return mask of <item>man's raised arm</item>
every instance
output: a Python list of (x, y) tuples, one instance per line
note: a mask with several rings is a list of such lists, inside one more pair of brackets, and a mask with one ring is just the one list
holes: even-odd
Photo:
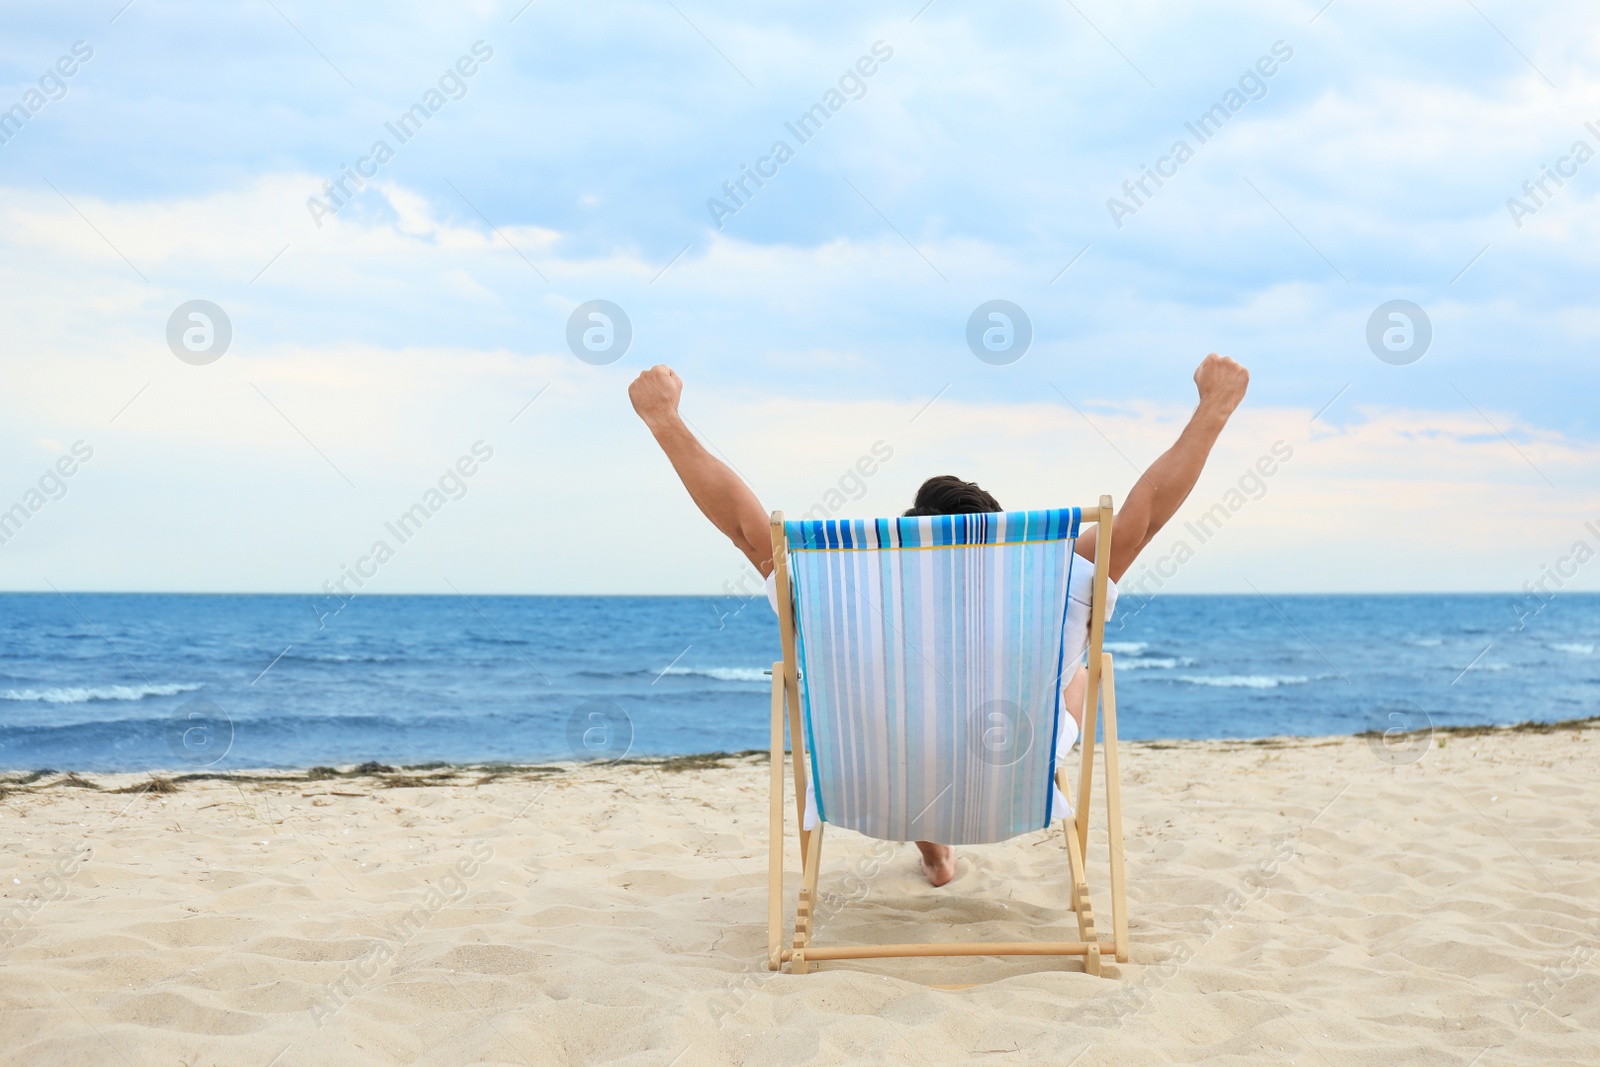
[[(1114, 518), (1110, 572), (1113, 581), (1120, 581), (1138, 556), (1190, 495), (1223, 428), (1246, 394), (1249, 378), (1247, 370), (1229, 357), (1209, 354), (1194, 373), (1199, 399), (1195, 412), (1175, 443), (1151, 464), (1131, 489)], [(1088, 559), (1094, 559), (1098, 530), (1088, 530), (1077, 542), (1077, 553)]]
[(684, 384), (677, 374), (665, 365), (657, 365), (640, 374), (629, 386), (629, 396), (636, 412), (647, 425), (701, 512), (738, 547), (764, 578), (773, 570), (769, 517), (751, 488), (727, 465), (712, 455), (690, 431), (677, 410)]

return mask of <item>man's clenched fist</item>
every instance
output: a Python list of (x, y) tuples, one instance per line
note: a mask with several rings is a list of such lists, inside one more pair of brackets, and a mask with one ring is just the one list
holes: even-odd
[(1194, 373), (1194, 380), (1200, 393), (1200, 407), (1211, 411), (1225, 419), (1235, 410), (1245, 395), (1249, 380), (1249, 372), (1232, 358), (1210, 353)]
[(647, 425), (655, 428), (659, 423), (676, 415), (682, 390), (682, 380), (671, 368), (663, 364), (658, 364), (641, 373), (629, 386), (629, 396), (635, 410)]

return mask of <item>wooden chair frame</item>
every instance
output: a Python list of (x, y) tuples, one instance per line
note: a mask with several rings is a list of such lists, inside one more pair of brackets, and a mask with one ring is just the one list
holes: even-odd
[[(812, 944), (824, 823), (809, 832), (804, 828), (806, 767), (793, 608), (787, 562), (788, 547), (782, 511), (771, 513), (773, 557), (783, 659), (772, 664), (768, 940), (768, 968), (776, 971), (787, 961), (793, 973), (803, 974), (820, 961), (896, 957), (1033, 955), (1082, 955), (1086, 973), (1100, 976), (1102, 956), (1111, 955), (1120, 963), (1129, 959), (1113, 658), (1103, 649), (1113, 512), (1111, 496), (1101, 496), (1099, 506), (1081, 509), (1081, 523), (1095, 523), (1098, 531), (1090, 622), (1087, 693), (1081, 735), (1082, 754), (1075, 817), (1062, 820), (1070, 877), (1069, 908), (1077, 914), (1078, 942), (957, 942), (823, 946)], [(1103, 941), (1098, 934), (1085, 868), (1096, 736), (1102, 722), (1112, 924), (1112, 939)], [(783, 837), (785, 720), (791, 752), (802, 876), (791, 945), (783, 946)], [(1070, 794), (1065, 766), (1057, 765), (1056, 781), (1065, 796)]]

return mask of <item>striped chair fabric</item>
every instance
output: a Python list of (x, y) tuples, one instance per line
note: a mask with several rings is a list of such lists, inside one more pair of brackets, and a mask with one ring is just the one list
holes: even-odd
[(792, 521), (785, 524), (796, 619), (806, 742), (811, 754), (811, 793), (821, 820), (885, 840), (928, 840), (955, 845), (1001, 841), (1048, 825), (1052, 815), (1056, 737), (1063, 677), (1063, 631), (1081, 509), (867, 520)]

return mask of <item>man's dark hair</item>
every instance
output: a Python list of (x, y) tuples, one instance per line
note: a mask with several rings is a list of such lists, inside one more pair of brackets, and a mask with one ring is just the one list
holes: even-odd
[(903, 513), (906, 517), (997, 512), (1003, 510), (994, 497), (975, 483), (964, 481), (949, 474), (930, 478), (918, 489), (913, 507)]

